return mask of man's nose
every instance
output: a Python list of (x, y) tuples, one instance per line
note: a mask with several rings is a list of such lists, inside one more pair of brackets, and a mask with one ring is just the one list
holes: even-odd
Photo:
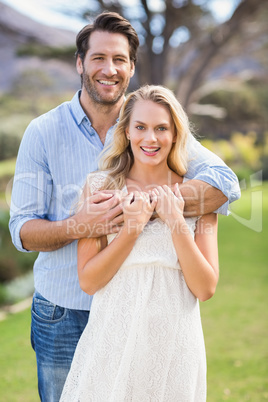
[(103, 73), (107, 76), (112, 76), (116, 74), (117, 74), (117, 70), (115, 66), (113, 61), (111, 60), (106, 60), (106, 61), (103, 67)]

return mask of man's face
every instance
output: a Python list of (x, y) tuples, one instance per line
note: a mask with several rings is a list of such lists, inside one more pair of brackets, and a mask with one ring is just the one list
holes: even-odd
[(82, 75), (83, 82), (82, 91), (84, 88), (93, 102), (104, 105), (111, 105), (115, 104), (123, 98), (129, 84), (130, 79), (134, 73), (134, 64), (130, 61), (129, 50), (129, 44), (127, 39), (124, 35), (116, 33), (112, 33), (101, 31), (94, 31), (89, 38), (89, 48), (86, 54), (83, 63), (79, 57), (77, 63), (77, 72)]

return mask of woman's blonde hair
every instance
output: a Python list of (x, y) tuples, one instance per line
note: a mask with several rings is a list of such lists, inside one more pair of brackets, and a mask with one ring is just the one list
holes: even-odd
[(166, 107), (169, 111), (174, 124), (176, 140), (172, 145), (168, 158), (168, 165), (171, 170), (182, 176), (187, 172), (187, 152), (186, 145), (188, 136), (192, 135), (190, 131), (189, 120), (181, 105), (176, 98), (172, 91), (162, 86), (146, 85), (129, 94), (121, 109), (118, 124), (114, 132), (114, 136), (110, 145), (105, 148), (101, 155), (99, 163), (99, 170), (104, 171), (108, 173), (106, 182), (104, 186), (107, 189), (122, 189), (125, 184), (125, 180), (133, 164), (134, 160), (130, 142), (126, 136), (126, 130), (130, 123), (130, 119), (136, 102), (142, 100), (155, 102)]

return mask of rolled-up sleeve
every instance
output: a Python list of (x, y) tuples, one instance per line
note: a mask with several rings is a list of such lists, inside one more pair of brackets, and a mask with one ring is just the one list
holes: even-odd
[(186, 176), (188, 178), (203, 181), (220, 190), (229, 200), (219, 208), (216, 212), (224, 215), (228, 215), (228, 207), (230, 203), (240, 198), (241, 193), (237, 176), (223, 161), (223, 160), (200, 144), (194, 137), (191, 137), (188, 142), (188, 149), (189, 161), (188, 170)]
[(24, 248), (21, 241), (20, 234), (21, 227), (28, 221), (34, 219), (46, 218), (49, 208), (49, 204), (51, 196), (51, 176), (46, 161), (45, 147), (42, 142), (42, 138), (39, 132), (37, 123), (34, 120), (27, 129), (22, 140), (19, 151), (16, 163), (16, 168), (13, 183), (10, 212), (9, 228), (13, 243), (19, 251), (29, 252)]

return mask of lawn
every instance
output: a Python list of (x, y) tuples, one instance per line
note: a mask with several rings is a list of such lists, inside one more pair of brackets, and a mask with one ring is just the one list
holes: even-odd
[(30, 345), (30, 310), (28, 309), (23, 312), (11, 315), (5, 320), (0, 323), (0, 342), (1, 346), (0, 359), (0, 371), (1, 375), (0, 388), (0, 402), (37, 402), (39, 399), (37, 389), (36, 370), (35, 355)]
[[(249, 401), (256, 402), (268, 401), (268, 321), (267, 317), (268, 285), (267, 262), (268, 214), (268, 185), (267, 183), (242, 192), (242, 198), (235, 204), (233, 216), (219, 218), (220, 281), (215, 296), (210, 300), (201, 304), (201, 311), (206, 344), (208, 365), (208, 402), (218, 402), (222, 401), (239, 402)], [(26, 311), (9, 317), (4, 321), (0, 322), (0, 334), (1, 354), (0, 367), (1, 377), (0, 388), (0, 400), (6, 402), (27, 402), (38, 401), (36, 378), (35, 358), (30, 346), (30, 311)], [(264, 206), (261, 210), (261, 201)]]
[[(215, 296), (207, 302), (201, 304), (201, 311), (207, 351), (208, 369), (208, 402), (228, 401), (233, 402), (251, 401), (255, 402), (268, 401), (268, 316), (267, 312), (268, 290), (267, 255), (268, 221), (268, 183), (262, 186), (257, 186), (247, 191), (242, 191), (242, 198), (235, 204), (236, 216), (220, 217), (219, 224), (220, 279)], [(255, 224), (261, 220), (262, 224), (262, 231), (251, 230), (250, 226), (260, 230), (260, 226)], [(236, 220), (244, 220), (244, 225)], [(259, 209), (262, 200), (263, 210)]]

